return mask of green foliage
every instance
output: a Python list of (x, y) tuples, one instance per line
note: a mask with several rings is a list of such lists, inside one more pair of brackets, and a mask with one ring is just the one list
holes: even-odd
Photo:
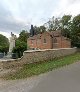
[(55, 31), (60, 29), (60, 24), (61, 26), (60, 22), (60, 18), (54, 18), (54, 17), (53, 15), (52, 19), (47, 22), (48, 24), (48, 28), (49, 26), (48, 30), (51, 31)]
[(64, 15), (61, 20), (61, 22), (63, 26), (64, 28), (64, 26), (68, 26), (71, 18), (71, 15)]
[(39, 34), (45, 32), (46, 30), (45, 26), (39, 26), (41, 27), (34, 26), (35, 34)]
[(47, 22), (49, 27), (49, 31), (53, 31), (60, 30), (62, 31), (62, 35), (68, 37), (69, 39), (70, 35), (70, 31), (71, 21), (71, 15), (65, 15), (61, 18), (56, 18), (52, 17), (52, 19)]
[(9, 47), (9, 42), (8, 38), (4, 36), (1, 34), (0, 35), (0, 52), (6, 52), (7, 54)]
[(35, 26), (34, 25), (35, 34), (40, 34), (41, 32), (39, 27)]
[(52, 19), (47, 22), (49, 32), (50, 31), (62, 30), (61, 31), (63, 36), (64, 36), (71, 39), (72, 46), (74, 47), (75, 46), (80, 48), (80, 14), (78, 15), (74, 17), (73, 17), (70, 15), (65, 15), (61, 18), (56, 18), (52, 17)]
[(76, 16), (75, 16), (72, 21), (71, 30), (71, 35), (72, 45), (80, 48), (80, 14)]
[(46, 31), (46, 28), (43, 26), (41, 26), (39, 27), (42, 33)]
[(71, 21), (71, 15), (64, 15), (61, 20), (61, 23), (62, 35), (68, 38), (70, 38), (70, 33)]
[(24, 42), (17, 39), (16, 42), (16, 44), (14, 45), (16, 45), (13, 50), (13, 53), (17, 53), (19, 58), (20, 57), (22, 56), (24, 51), (27, 50), (27, 43)]
[(20, 41), (27, 42), (27, 38), (29, 37), (29, 33), (27, 31), (23, 30), (22, 30), (19, 35), (19, 38), (18, 38)]
[(19, 58), (20, 57), (22, 56), (24, 51), (27, 50), (27, 38), (29, 37), (29, 33), (27, 31), (23, 30), (22, 29), (21, 33), (20, 33), (18, 38), (16, 39), (15, 48), (13, 48), (13, 53), (17, 53)]

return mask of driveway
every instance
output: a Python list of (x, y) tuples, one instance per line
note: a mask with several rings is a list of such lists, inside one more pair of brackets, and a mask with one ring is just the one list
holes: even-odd
[(0, 80), (0, 92), (80, 92), (80, 62), (78, 62), (73, 64), (72, 64), (68, 66), (66, 66), (62, 68), (48, 72), (49, 73), (41, 74), (42, 75), (32, 77), (27, 79), (21, 80), (8, 81)]

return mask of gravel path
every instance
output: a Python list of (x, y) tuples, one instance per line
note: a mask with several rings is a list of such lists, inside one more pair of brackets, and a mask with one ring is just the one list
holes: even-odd
[(38, 86), (37, 85), (42, 78), (41, 76), (39, 77), (34, 77), (26, 79), (22, 80), (24, 79), (18, 80), (7, 80), (9, 81), (4, 80), (0, 80), (0, 92), (30, 92), (28, 91), (34, 87), (34, 86)]

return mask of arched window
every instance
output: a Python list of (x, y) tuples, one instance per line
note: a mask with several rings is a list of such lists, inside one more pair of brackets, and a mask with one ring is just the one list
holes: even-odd
[(57, 39), (55, 37), (53, 40), (53, 43), (57, 43)]

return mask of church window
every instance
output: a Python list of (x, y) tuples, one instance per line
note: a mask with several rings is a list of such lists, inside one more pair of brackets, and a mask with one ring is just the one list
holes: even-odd
[(55, 37), (53, 40), (53, 43), (57, 43), (57, 39)]
[(44, 43), (46, 43), (46, 39), (44, 37)]

